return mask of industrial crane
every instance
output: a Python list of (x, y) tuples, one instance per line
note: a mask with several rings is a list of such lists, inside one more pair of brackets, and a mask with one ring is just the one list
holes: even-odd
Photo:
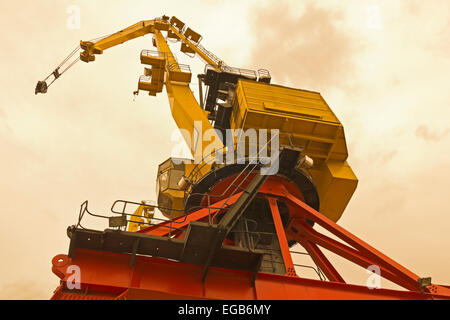
[[(319, 93), (272, 84), (270, 73), (263, 69), (256, 71), (231, 67), (200, 44), (202, 37), (176, 17), (163, 16), (152, 20), (142, 21), (111, 35), (89, 41), (83, 41), (47, 78), (37, 83), (35, 93), (46, 93), (50, 85), (79, 60), (89, 63), (109, 48), (141, 36), (153, 34), (152, 43), (158, 50), (141, 50), (140, 62), (146, 65), (143, 75), (139, 77), (137, 94), (143, 90), (154, 96), (166, 89), (173, 117), (194, 159), (169, 158), (159, 165), (157, 176), (157, 204), (117, 200), (111, 208), (112, 216), (94, 214), (89, 211), (87, 201), (81, 205), (78, 222), (66, 230), (70, 240), (69, 253), (55, 256), (52, 261), (52, 270), (61, 280), (51, 299), (190, 299), (197, 298), (222, 299), (450, 299), (450, 287), (433, 284), (430, 278), (419, 277), (336, 224), (354, 193), (358, 180), (346, 160), (348, 155), (343, 126)], [(364, 268), (376, 266), (384, 278), (406, 290), (373, 289), (347, 283), (320, 248), (328, 250)], [(189, 56), (199, 56), (206, 64), (204, 73), (199, 75), (199, 102), (190, 88), (192, 74), (189, 65), (178, 63), (167, 41), (181, 42), (181, 51)], [(302, 266), (294, 263), (293, 254), (304, 254), (310, 257), (318, 279), (303, 278)], [(81, 224), (86, 214), (108, 221), (109, 228), (104, 230), (87, 229)], [(83, 271), (75, 286), (71, 267), (77, 265)], [(333, 238), (316, 230), (317, 225), (334, 234)], [(305, 253), (291, 250), (297, 244), (304, 248)], [(156, 208), (163, 214), (157, 218)]]

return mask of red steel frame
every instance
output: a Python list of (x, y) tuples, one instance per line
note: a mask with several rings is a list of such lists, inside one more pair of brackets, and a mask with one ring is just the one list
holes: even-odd
[[(275, 179), (269, 179), (260, 190), (259, 195), (268, 199), (286, 270), (286, 275), (259, 273), (253, 282), (253, 274), (249, 272), (210, 267), (206, 280), (202, 283), (203, 266), (187, 264), (155, 257), (137, 256), (134, 264), (130, 266), (130, 255), (81, 249), (76, 249), (71, 259), (66, 255), (56, 255), (52, 261), (52, 270), (61, 280), (61, 284), (56, 290), (52, 299), (243, 299), (247, 300), (258, 299), (406, 299), (450, 299), (450, 287), (432, 284), (420, 287), (420, 277), (386, 256), (307, 205)], [(373, 265), (379, 266), (381, 272), (380, 276), (404, 288), (406, 290), (371, 289), (364, 286), (346, 284), (343, 278), (319, 248), (321, 247), (332, 252), (363, 268)], [(326, 276), (328, 281), (305, 279), (296, 275), (293, 262), (289, 251), (288, 240), (295, 240), (301, 244)], [(201, 209), (189, 215), (178, 218), (177, 228), (188, 225), (190, 221), (206, 219), (213, 210)], [(77, 265), (81, 272), (80, 276), (81, 290), (75, 291), (67, 288), (72, 276), (66, 269), (71, 265)], [(278, 209), (277, 201), (282, 201), (287, 204), (291, 216), (288, 225), (284, 229)], [(168, 235), (167, 222), (141, 230), (143, 233), (161, 236)], [(306, 219), (313, 221), (342, 241), (337, 241), (315, 230), (307, 223)], [(226, 203), (228, 207), (237, 200), (240, 194), (235, 194)], [(226, 200), (215, 203), (214, 207), (220, 207)]]

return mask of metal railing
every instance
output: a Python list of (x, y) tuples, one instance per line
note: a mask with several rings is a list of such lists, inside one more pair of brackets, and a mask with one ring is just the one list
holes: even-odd
[(192, 43), (195, 44), (198, 49), (209, 58), (220, 68), (226, 67), (227, 65), (224, 61), (208, 50), (200, 44), (198, 44)]
[(166, 58), (166, 53), (164, 52), (162, 52), (155, 50), (142, 49), (140, 54), (141, 56), (156, 57), (162, 58)]
[[(271, 264), (274, 272), (276, 268), (273, 264), (284, 264), (282, 257), (282, 253), (281, 249), (271, 248), (262, 248), (259, 245), (263, 237), (266, 237), (267, 242), (267, 237), (271, 237), (270, 242), (278, 241), (278, 235), (275, 233), (257, 231), (241, 230), (233, 230), (229, 233), (241, 233), (246, 235), (246, 242), (249, 250), (253, 250), (257, 249), (265, 251), (265, 257), (270, 256), (269, 260), (268, 258), (263, 260)], [(305, 269), (312, 270), (319, 280), (324, 281), (327, 279), (320, 268), (319, 268), (310, 255), (306, 252), (296, 251), (290, 250), (290, 252), (292, 259), (294, 255), (301, 255), (309, 257), (311, 260), (310, 264), (293, 263), (295, 269), (301, 268)], [(282, 259), (273, 259), (275, 256), (277, 256)], [(246, 219), (246, 220), (254, 221), (250, 219)], [(273, 255), (271, 252), (277, 253)], [(255, 220), (254, 223), (257, 224)], [(303, 272), (298, 272), (301, 274)]]
[[(156, 226), (170, 229), (169, 230), (169, 238), (173, 233), (175, 231), (184, 231), (188, 227), (179, 228), (176, 226), (185, 223), (188, 215), (181, 209), (173, 209), (155, 205), (151, 205), (125, 200), (116, 200), (111, 207), (111, 212), (116, 216), (111, 216), (92, 213), (88, 207), (88, 202), (87, 200), (81, 205), (76, 226), (77, 228), (86, 229), (82, 224), (82, 220), (86, 215), (107, 220), (114, 218), (123, 217), (122, 224), (112, 227), (120, 230), (125, 231), (130, 222), (132, 223), (136, 223), (145, 227)], [(181, 213), (175, 218), (170, 219), (168, 218), (158, 218), (153, 216), (148, 222), (142, 222), (131, 219), (134, 218), (145, 218), (142, 216), (127, 212), (130, 205), (138, 206), (142, 206), (153, 210), (158, 209), (174, 211)], [(193, 209), (201, 209), (208, 208), (209, 212), (216, 209), (219, 212), (226, 208), (226, 204), (219, 206), (198, 206)], [(122, 208), (118, 209), (119, 204), (122, 204)]]
[(261, 77), (271, 77), (270, 74), (270, 72), (266, 69), (258, 69), (258, 76)]
[[(181, 229), (176, 226), (186, 222), (188, 214), (184, 209), (176, 209), (136, 202), (123, 200), (116, 200), (111, 207), (111, 212), (117, 216), (115, 218), (122, 218), (121, 224), (115, 228), (125, 231), (130, 222), (139, 224), (145, 227), (156, 226), (168, 228), (168, 236), (171, 237), (174, 232), (183, 231), (188, 227), (186, 226)], [(258, 163), (253, 164), (249, 162), (246, 165), (229, 185), (223, 193), (219, 195), (212, 195), (205, 193), (195, 193), (191, 195), (199, 195), (207, 198), (207, 205), (198, 205), (190, 208), (190, 212), (207, 208), (208, 210), (208, 223), (211, 224), (216, 220), (217, 215), (225, 209), (229, 204), (230, 199), (239, 192), (244, 190), (243, 185), (246, 182), (250, 182), (249, 177), (254, 172), (258, 165)], [(152, 217), (152, 219), (146, 222), (135, 221), (139, 218), (144, 218), (140, 215), (136, 215), (133, 213), (128, 213), (127, 209), (130, 205), (139, 206), (146, 208), (165, 210), (177, 214), (176, 218), (168, 219), (164, 219)], [(82, 219), (86, 214), (90, 216), (109, 220), (114, 217), (103, 215), (95, 214), (89, 211), (88, 206), (88, 200), (81, 205), (77, 225), (75, 226), (85, 229), (81, 223)], [(226, 200), (219, 206), (212, 204), (211, 198), (222, 198), (227, 195)], [(122, 209), (116, 209), (119, 203), (123, 204)], [(234, 188), (228, 196), (227, 193), (233, 188)], [(238, 184), (237, 181), (242, 178)]]
[(152, 77), (151, 76), (141, 75), (139, 78), (139, 82), (146, 83), (151, 83), (152, 79)]
[[(168, 229), (166, 237), (171, 238), (177, 234), (187, 230), (188, 225), (180, 226), (179, 225), (186, 222), (187, 214), (184, 214), (184, 218), (179, 217), (173, 219), (152, 217), (148, 222), (132, 221), (133, 217), (142, 218), (142, 216), (133, 214), (127, 212), (131, 205), (148, 207), (152, 209), (169, 209), (160, 206), (145, 204), (141, 202), (137, 202), (122, 200), (116, 200), (111, 207), (111, 212), (117, 215), (114, 217), (123, 217), (124, 224), (120, 226), (114, 227), (118, 230), (125, 231), (130, 222), (140, 224), (145, 228), (155, 226)], [(249, 250), (261, 250), (266, 253), (264, 261), (272, 264), (273, 273), (276, 269), (275, 264), (284, 264), (281, 249), (275, 248), (268, 248), (268, 246), (278, 240), (278, 234), (271, 232), (251, 231), (248, 227), (248, 222), (253, 222), (257, 228), (257, 222), (250, 219), (245, 219), (245, 230), (231, 230), (230, 234), (240, 233), (245, 235), (245, 246)], [(326, 277), (308, 253), (306, 252), (294, 251), (290, 251), (291, 256), (296, 255), (302, 255), (307, 256), (312, 260), (311, 264), (305, 264), (293, 263), (294, 267), (312, 270), (317, 276), (319, 280), (325, 281)], [(76, 228), (87, 229), (81, 223), (85, 215), (108, 220), (113, 216), (95, 214), (89, 211), (88, 206), (88, 201), (84, 201), (81, 205)], [(213, 206), (207, 207), (210, 209), (218, 210), (216, 214), (225, 208), (225, 203), (221, 206)], [(208, 211), (209, 220), (213, 219)], [(205, 206), (200, 206), (197, 208), (208, 208)], [(182, 212), (183, 210), (170, 209)], [(299, 272), (300, 276), (303, 273)]]
[(222, 69), (223, 71), (237, 75), (251, 79), (256, 80), (257, 78), (257, 74), (254, 70), (238, 68), (234, 67), (224, 66)]
[[(250, 182), (249, 177), (254, 173), (258, 166), (258, 162), (253, 163), (251, 162), (247, 162), (243, 169), (239, 172), (233, 180), (221, 194), (197, 193), (191, 193), (192, 185), (185, 190), (184, 197), (186, 200), (187, 195), (192, 196), (201, 196), (204, 200), (205, 196), (208, 204), (207, 208), (211, 208), (211, 200), (220, 199), (227, 195), (227, 199), (223, 205), (227, 205), (230, 198), (234, 196), (237, 193), (244, 190), (243, 184)], [(216, 159), (214, 157), (208, 161), (206, 161), (194, 167), (189, 176), (187, 177), (188, 181), (196, 181), (199, 179), (198, 176), (203, 168), (208, 165)], [(213, 215), (209, 213), (210, 219), (210, 223), (212, 223), (220, 211), (218, 211)], [(227, 193), (233, 188), (230, 194)], [(194, 209), (190, 208), (190, 212)]]
[(304, 268), (309, 269), (314, 271), (317, 276), (318, 276), (319, 280), (326, 281), (327, 278), (326, 277), (323, 273), (322, 271), (317, 265), (309, 254), (310, 253), (304, 252), (294, 251), (290, 251), (291, 255), (291, 256), (296, 254), (308, 256), (311, 260), (313, 265), (309, 265), (303, 264), (293, 263), (294, 267)]
[(191, 73), (191, 70), (189, 65), (185, 64), (180, 64), (177, 62), (171, 63), (173, 64), (168, 65), (168, 70), (170, 71), (174, 71), (187, 73)]
[[(225, 65), (224, 64), (221, 68), (222, 71), (234, 74), (240, 76), (250, 79), (255, 80), (258, 78), (257, 72), (253, 70), (240, 68), (232, 67)], [(205, 74), (206, 74), (208, 70), (215, 70), (215, 67), (209, 64), (207, 65), (206, 65), (204, 70)]]

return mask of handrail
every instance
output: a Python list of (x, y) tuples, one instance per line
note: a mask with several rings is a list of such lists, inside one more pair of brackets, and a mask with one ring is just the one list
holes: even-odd
[[(179, 221), (173, 221), (176, 219), (164, 219), (152, 217), (149, 222), (132, 221), (131, 217), (141, 217), (140, 215), (130, 214), (125, 212), (127, 204), (141, 205), (147, 207), (163, 209), (163, 207), (130, 201), (122, 200), (116, 200), (111, 207), (112, 212), (126, 217), (130, 217), (130, 219), (125, 218), (127, 225), (131, 222), (147, 226), (156, 226), (169, 229), (167, 237), (171, 238), (174, 232), (181, 232), (186, 230), (188, 226), (187, 225), (180, 228), (176, 227), (176, 224), (180, 224), (186, 221), (187, 214), (184, 219)], [(274, 237), (278, 235), (272, 232), (250, 231), (246, 228), (246, 230), (232, 230), (231, 233), (240, 233), (245, 234), (251, 237), (252, 241), (249, 245), (249, 250), (253, 250), (257, 248), (262, 236), (269, 236)], [(76, 226), (77, 228), (86, 229), (81, 223), (86, 213), (90, 216), (107, 219), (111, 218), (110, 216), (95, 214), (89, 211), (88, 206), (88, 201), (86, 200), (81, 204), (78, 219)], [(294, 267), (307, 268), (313, 270), (322, 281), (326, 280), (326, 277), (311, 257), (307, 252), (293, 251), (289, 251), (291, 255), (293, 254), (308, 255), (312, 260), (312, 262), (315, 266), (303, 264), (293, 263)], [(116, 204), (121, 202), (125, 203), (122, 211), (118, 211), (114, 210)], [(258, 248), (258, 249), (269, 252), (274, 251), (281, 253), (281, 249), (269, 248)], [(221, 207), (208, 206), (209, 209), (223, 209), (225, 205), (219, 206)], [(284, 264), (284, 262), (274, 260), (271, 258), (270, 262)], [(168, 225), (162, 224), (162, 222), (171, 222)], [(125, 226), (118, 226), (118, 230)], [(153, 221), (159, 221), (158, 223), (154, 223)], [(257, 236), (255, 241), (254, 235)]]

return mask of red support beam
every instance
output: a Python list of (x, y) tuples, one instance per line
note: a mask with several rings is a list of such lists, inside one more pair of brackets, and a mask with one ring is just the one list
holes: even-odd
[(277, 235), (286, 270), (286, 275), (292, 276), (296, 276), (295, 268), (292, 259), (289, 249), (288, 243), (283, 225), (279, 211), (276, 198), (269, 197), (268, 199)]
[[(268, 198), (285, 265), (289, 268), (294, 266), (289, 251), (287, 239), (296, 239), (308, 252), (330, 281), (311, 280), (285, 275), (268, 274), (259, 272), (255, 280), (253, 272), (241, 271), (211, 267), (206, 281), (202, 283), (203, 266), (187, 264), (153, 257), (137, 256), (133, 265), (129, 264), (132, 255), (82, 249), (75, 249), (73, 256), (59, 255), (54, 258), (52, 270), (61, 280), (61, 285), (55, 293), (54, 298), (81, 299), (87, 298), (142, 299), (282, 299), (410, 299), (418, 300), (427, 299), (450, 299), (450, 287), (432, 284), (419, 289), (418, 276), (386, 256), (307, 205), (276, 179), (269, 179), (260, 190), (259, 194)], [(335, 268), (320, 250), (319, 246), (341, 256), (351, 262), (363, 267), (374, 264), (379, 266), (382, 272), (381, 276), (410, 290), (404, 291), (381, 289), (372, 290), (365, 286), (346, 284)], [(179, 217), (171, 222), (164, 222), (157, 226), (146, 228), (140, 232), (168, 237), (170, 224), (179, 228), (187, 227), (191, 221), (203, 220), (209, 214), (221, 213), (219, 208), (226, 203), (225, 210), (239, 198), (239, 193), (214, 205), (215, 209), (201, 209), (186, 216)], [(70, 281), (72, 275), (67, 272), (70, 265), (77, 265), (81, 271), (81, 291), (70, 291), (67, 285)], [(276, 201), (283, 201), (288, 205), (291, 217), (288, 227), (284, 230)], [(339, 242), (318, 232), (305, 222), (307, 217), (340, 239)]]
[[(312, 242), (364, 268), (366, 268), (372, 265), (377, 265), (380, 269), (382, 277), (408, 290), (418, 291), (417, 282), (413, 282), (400, 276), (394, 274), (386, 269), (385, 269), (384, 264), (379, 266), (376, 262), (372, 261), (363, 255), (358, 251), (348, 246), (326, 236), (316, 231), (301, 219), (294, 219), (291, 223), (287, 233), (295, 239), (303, 241), (307, 240)], [(297, 233), (293, 233), (292, 228), (299, 231)]]
[[(248, 272), (211, 267), (205, 283), (201, 282), (203, 266), (187, 264), (154, 257), (137, 256), (134, 266), (130, 265), (130, 255), (82, 249), (77, 249), (72, 259), (64, 255), (58, 255), (53, 260), (53, 272), (61, 278), (61, 288), (55, 292), (54, 299), (61, 299), (63, 294), (66, 299), (104, 299), (108, 298), (119, 299), (215, 299), (244, 300), (289, 300), (344, 299), (348, 300), (407, 299), (416, 300), (449, 299), (450, 295), (445, 295), (383, 289), (371, 290), (367, 287), (341, 283), (262, 273), (258, 273), (256, 280), (252, 284), (253, 274)], [(70, 265), (77, 265), (81, 271), (81, 291), (68, 290), (67, 284), (73, 274), (67, 271)]]
[(417, 283), (417, 291), (419, 288), (419, 283), (418, 285), (419, 276), (407, 269), (369, 245), (332, 221), (292, 195), (285, 190), (280, 196), (284, 196), (288, 200), (297, 207), (297, 211), (290, 213), (296, 218), (304, 219), (307, 218), (313, 221), (343, 241), (347, 243), (376, 264), (381, 265), (396, 275), (405, 279), (409, 282)]
[(224, 199), (213, 204), (211, 208), (206, 208), (200, 209), (194, 212), (187, 215), (183, 215), (177, 218), (160, 223), (160, 224), (144, 228), (137, 232), (141, 233), (164, 237), (169, 235), (169, 231), (174, 232), (180, 232), (175, 229), (181, 229), (187, 227), (191, 221), (199, 221), (205, 218), (209, 215), (213, 215), (222, 210), (226, 210), (238, 199), (242, 192), (239, 192), (229, 198)]
[(313, 260), (319, 268), (323, 271), (325, 275), (329, 280), (334, 282), (345, 283), (345, 281), (334, 267), (319, 248), (313, 243), (305, 239), (298, 237), (298, 241), (310, 255)]

